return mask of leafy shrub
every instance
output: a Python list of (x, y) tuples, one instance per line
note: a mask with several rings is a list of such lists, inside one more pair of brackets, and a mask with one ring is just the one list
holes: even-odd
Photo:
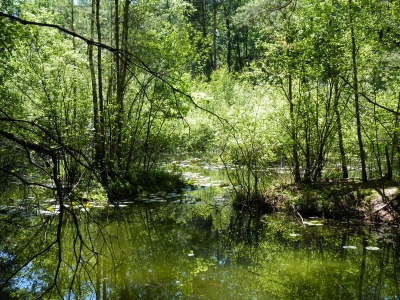
[(176, 189), (185, 187), (185, 183), (179, 174), (175, 174), (162, 170), (137, 170), (127, 176), (122, 180), (118, 182), (114, 182), (109, 185), (109, 191), (113, 197), (110, 198), (119, 198), (134, 197), (141, 193), (146, 192), (154, 192), (161, 191), (170, 192)]
[(191, 152), (206, 152), (212, 148), (215, 135), (215, 131), (207, 124), (201, 124), (193, 130), (192, 130), (190, 134), (187, 138), (187, 150)]

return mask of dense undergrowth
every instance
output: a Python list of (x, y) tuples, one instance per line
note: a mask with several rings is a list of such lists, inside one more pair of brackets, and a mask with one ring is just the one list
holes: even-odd
[(283, 211), (295, 217), (316, 217), (340, 220), (361, 220), (377, 222), (393, 222), (398, 223), (400, 210), (398, 199), (398, 189), (400, 185), (398, 181), (386, 182), (379, 180), (366, 183), (354, 180), (346, 180), (348, 181), (328, 182), (320, 182), (309, 184), (279, 184), (270, 186), (264, 194), (264, 200), (275, 211)]
[(110, 195), (116, 199), (121, 199), (134, 198), (143, 193), (160, 192), (158, 191), (169, 192), (185, 187), (186, 183), (179, 174), (175, 174), (164, 170), (139, 170), (136, 172), (130, 174), (124, 178), (124, 182), (114, 182), (110, 184), (109, 191)]

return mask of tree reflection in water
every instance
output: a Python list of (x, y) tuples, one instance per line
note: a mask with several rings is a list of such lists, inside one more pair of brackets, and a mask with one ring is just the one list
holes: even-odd
[[(68, 209), (61, 215), (29, 217), (16, 213), (1, 216), (1, 275), (0, 279), (2, 299), (23, 299), (37, 298), (45, 292), (44, 298), (88, 299), (310, 299), (394, 299), (400, 296), (398, 285), (399, 261), (398, 235), (393, 234), (395, 229), (381, 226), (351, 225), (325, 221), (303, 224), (297, 220), (275, 215), (251, 219), (247, 213), (232, 210), (230, 206), (213, 206), (203, 203), (193, 205), (185, 204), (161, 204), (149, 203), (128, 207), (84, 210)], [(54, 245), (61, 221), (61, 238), (60, 248)], [(56, 265), (60, 266), (57, 274)]]

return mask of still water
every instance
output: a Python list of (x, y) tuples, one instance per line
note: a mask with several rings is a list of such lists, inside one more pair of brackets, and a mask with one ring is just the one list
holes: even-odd
[[(232, 211), (229, 205), (212, 206), (208, 204), (150, 203), (143, 205), (133, 205), (121, 208), (109, 208), (91, 212), (92, 222), (78, 232), (74, 218), (68, 216), (63, 222), (61, 253), (57, 246), (37, 258), (23, 268), (17, 279), (9, 283), (9, 288), (2, 291), (12, 291), (20, 299), (35, 298), (53, 283), (56, 268), (61, 257), (55, 288), (44, 295), (45, 299), (254, 299), (400, 299), (399, 283), (400, 269), (398, 228), (386, 227), (375, 224), (351, 224), (315, 219), (309, 220), (303, 225), (299, 219), (290, 219), (277, 215), (253, 219), (244, 213)], [(44, 250), (55, 235), (47, 230), (52, 222), (57, 225), (56, 216), (43, 221), (43, 228), (35, 227), (38, 239), (16, 232), (13, 236), (16, 243), (25, 243), (29, 253), (16, 253), (8, 257), (3, 249), (1, 258), (4, 271), (8, 271), (5, 259), (18, 263), (15, 256), (27, 257)], [(77, 218), (88, 218), (88, 212), (81, 212)], [(7, 252), (12, 253), (13, 245)], [(27, 234), (28, 229), (20, 229)]]
[(399, 261), (399, 253), (396, 230), (374, 226), (332, 224), (311, 221), (310, 225), (302, 226), (299, 220), (290, 220), (277, 216), (263, 218), (258, 222), (240, 214), (203, 207), (193, 207), (167, 208), (162, 209), (142, 208), (126, 215), (121, 227), (121, 235), (118, 241), (121, 252), (116, 253), (117, 260), (121, 260), (121, 266), (110, 273), (113, 265), (104, 260), (101, 264), (102, 292), (100, 297), (132, 299), (350, 299), (398, 299), (399, 295), (398, 283)]
[[(400, 275), (400, 228), (372, 223), (322, 220), (316, 218), (303, 220), (276, 214), (252, 218), (246, 211), (235, 211), (230, 204), (226, 189), (217, 182), (200, 175), (195, 178), (201, 188), (178, 196), (174, 195), (147, 195), (135, 201), (128, 201), (117, 207), (97, 207), (93, 204), (67, 208), (60, 213), (48, 202), (38, 200), (44, 196), (38, 195), (25, 199), (11, 210), (4, 206), (0, 215), (0, 299), (34, 299), (41, 296), (45, 299), (321, 299), (400, 299), (399, 279)], [(37, 212), (34, 216), (23, 207), (37, 207)]]

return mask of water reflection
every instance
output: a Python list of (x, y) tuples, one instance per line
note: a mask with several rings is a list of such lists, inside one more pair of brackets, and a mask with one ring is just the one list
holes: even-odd
[[(210, 205), (203, 201), (196, 204), (162, 203), (131, 204), (127, 207), (76, 212), (76, 218), (66, 213), (63, 219), (62, 257), (55, 287), (44, 298), (87, 299), (400, 299), (398, 284), (400, 267), (399, 262), (398, 229), (375, 225), (355, 224), (350, 225), (322, 220), (307, 220), (304, 226), (299, 219), (290, 219), (277, 215), (251, 219), (247, 213), (233, 211), (229, 205)], [(41, 216), (13, 221), (13, 217), (3, 215), (1, 221), (2, 246), (0, 256), (2, 293), (11, 299), (35, 298), (53, 283), (55, 274), (54, 269), (60, 258), (59, 248), (54, 247), (24, 266), (24, 261), (49, 246), (56, 236), (58, 216)], [(18, 267), (22, 270), (16, 279), (6, 280)]]

